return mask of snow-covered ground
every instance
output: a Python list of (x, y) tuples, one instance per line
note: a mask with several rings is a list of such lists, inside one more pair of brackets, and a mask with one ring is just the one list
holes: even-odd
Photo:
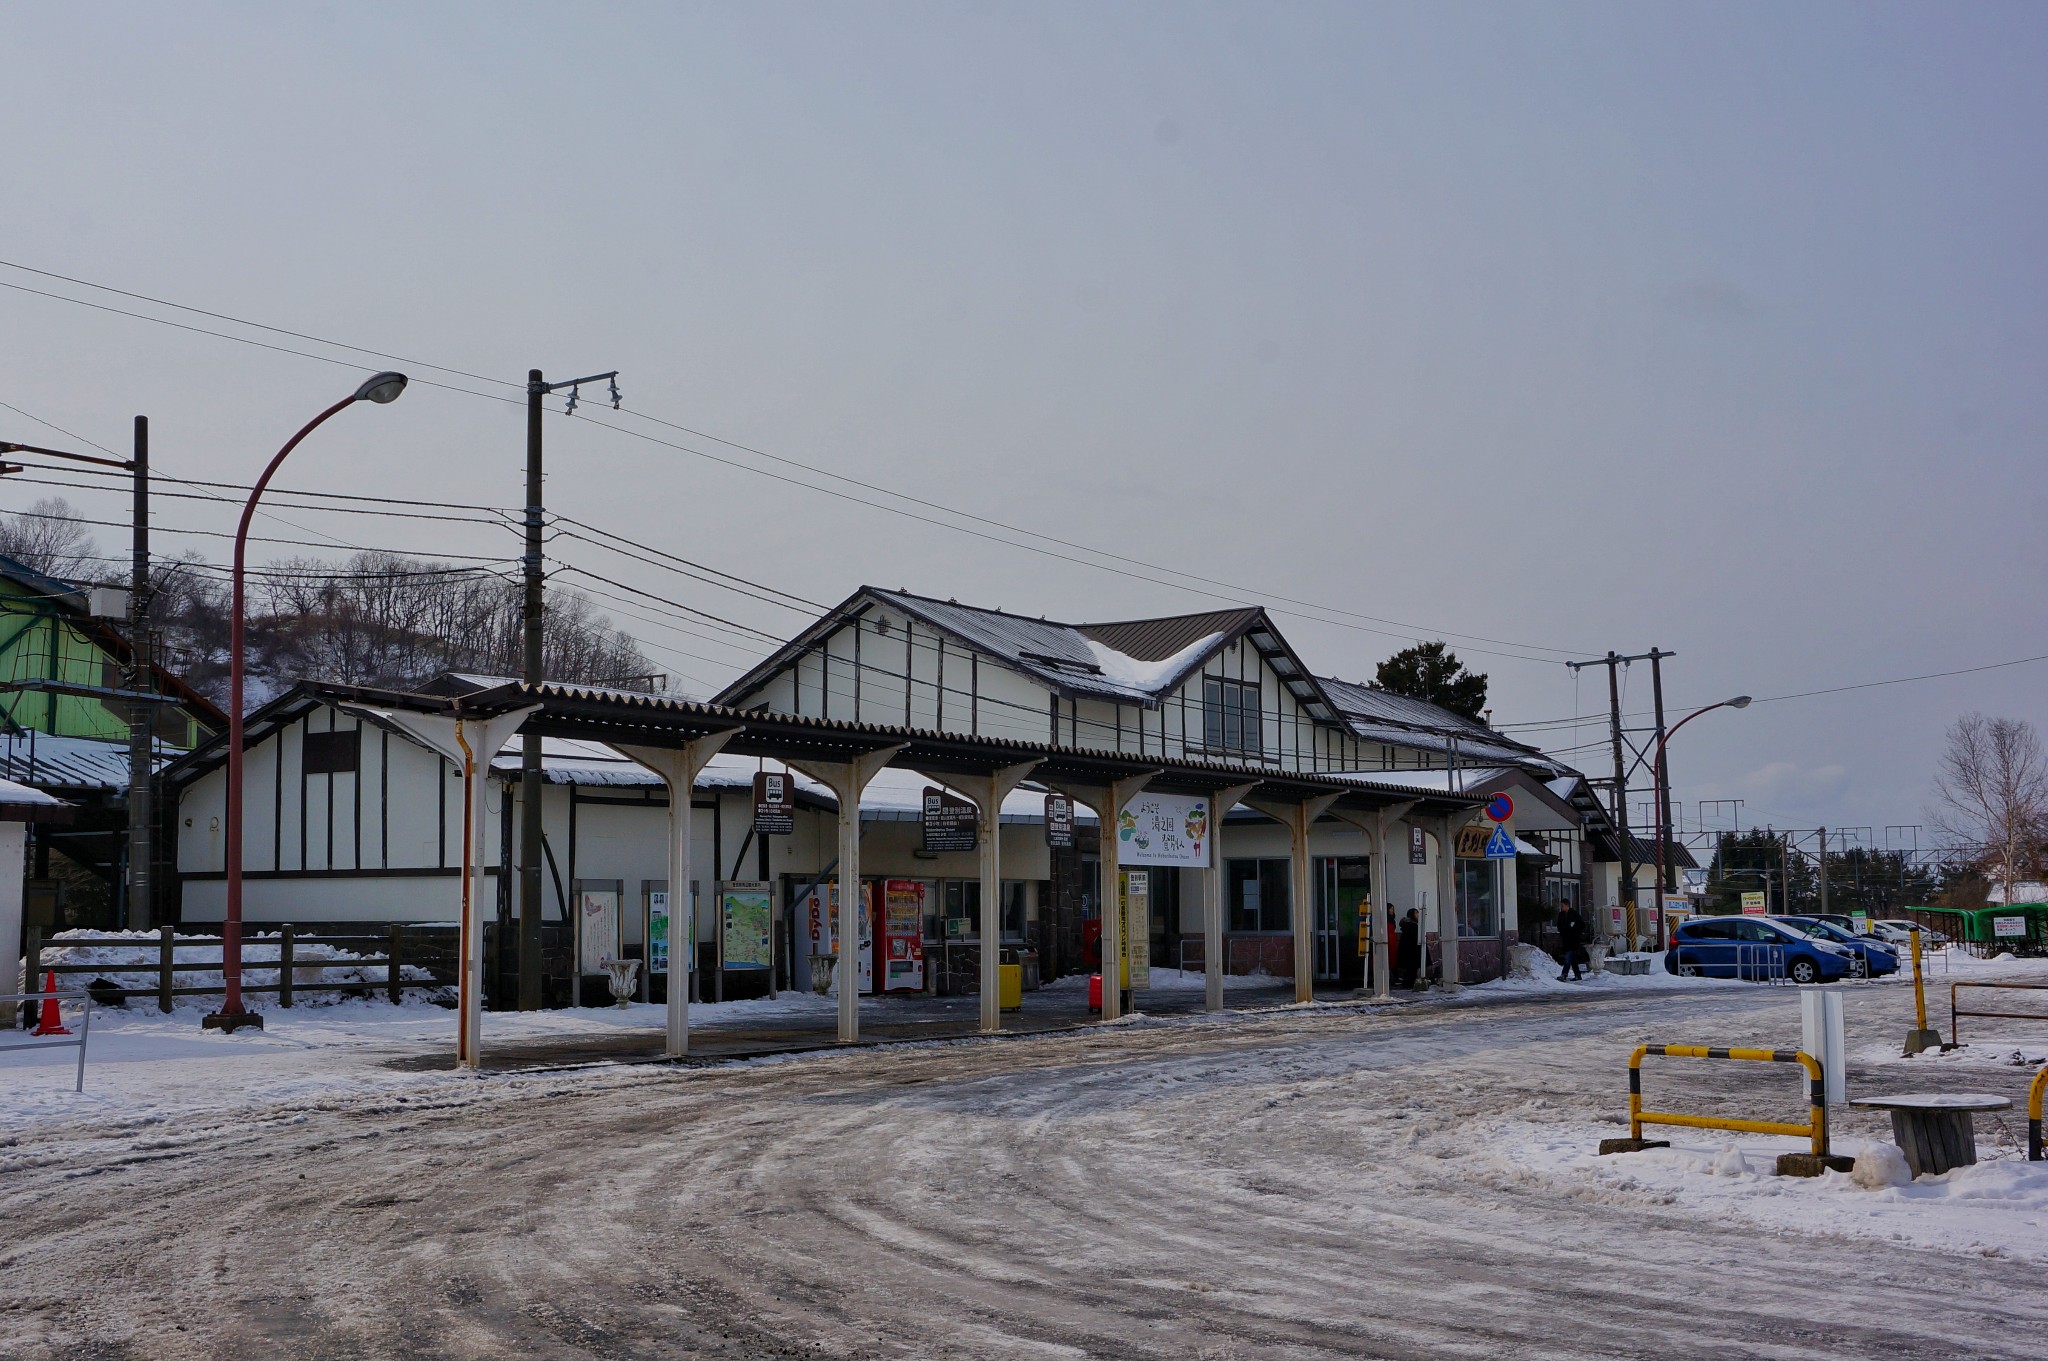
[[(389, 1067), (390, 1058), (449, 1043), (451, 1012), (355, 1002), (274, 1018), (263, 1035), (202, 1036), (188, 1017), (123, 1016), (83, 1099), (70, 1095), (62, 1058), (0, 1067), (11, 1113), (0, 1135), (0, 1212), (11, 1225), (0, 1355), (346, 1354), (371, 1356), (1356, 1357), (2033, 1357), (2048, 1328), (2048, 1168), (2025, 1165), (2012, 1138), (2024, 1117), (1981, 1120), (1979, 1166), (1901, 1187), (1883, 1176), (1777, 1179), (1765, 1169), (1793, 1141), (1670, 1130), (1672, 1150), (1597, 1157), (1598, 1140), (1624, 1131), (1626, 1054), (1639, 1041), (1796, 1045), (1797, 990), (1646, 975), (1563, 984), (1538, 974), (1391, 1005), (1332, 1003), (1174, 1017), (1023, 1039), (912, 1044), (683, 1070), (644, 1066), (478, 1076)], [(1966, 1051), (1902, 1059), (1911, 983), (1892, 979), (1847, 988), (1851, 1093), (2024, 1089), (2048, 1026), (1989, 1022)], [(1657, 1104), (1795, 1119), (1804, 1111), (1799, 1076), (1763, 1066), (1668, 1062), (1646, 1075)], [(573, 1026), (656, 1028), (657, 1010), (486, 1018), (501, 1040)], [(1856, 1110), (1837, 1121), (1838, 1152), (1887, 1143), (1884, 1117)], [(1953, 962), (1956, 976), (2048, 982), (2041, 962)], [(81, 1295), (79, 1279), (122, 1281), (118, 1294)], [(829, 1001), (795, 996), (764, 1006), (830, 1009)]]

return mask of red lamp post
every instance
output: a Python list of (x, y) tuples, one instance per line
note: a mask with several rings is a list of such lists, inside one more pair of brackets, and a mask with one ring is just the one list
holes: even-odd
[[(1741, 695), (1696, 710), (1668, 729), (1656, 748), (1654, 789), (1665, 788), (1665, 753), (1668, 742), (1685, 724), (1705, 713), (1724, 707), (1738, 709), (1746, 708), (1752, 701), (1749, 695)], [(1665, 910), (1666, 856), (1670, 829), (1663, 817), (1663, 803), (1659, 801), (1659, 811), (1656, 870), (1659, 934), (1668, 944), (1669, 936)]]
[(226, 899), (223, 938), (224, 1001), (220, 1010), (203, 1018), (203, 1027), (231, 1032), (244, 1026), (262, 1028), (262, 1015), (243, 1008), (241, 944), (243, 861), (243, 726), (246, 539), (258, 501), (281, 464), (306, 436), (335, 414), (359, 401), (387, 404), (400, 396), (408, 381), (404, 373), (382, 372), (365, 381), (353, 394), (329, 407), (301, 428), (274, 456), (255, 483), (240, 518), (233, 549), (230, 655), (230, 686), (225, 845)]

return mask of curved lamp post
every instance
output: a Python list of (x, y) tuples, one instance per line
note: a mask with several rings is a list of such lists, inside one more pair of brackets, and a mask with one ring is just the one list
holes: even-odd
[[(1741, 695), (1702, 708), (1687, 715), (1667, 731), (1656, 748), (1654, 789), (1663, 789), (1665, 785), (1665, 750), (1669, 740), (1687, 723), (1705, 713), (1722, 708), (1744, 709), (1753, 701), (1749, 695)], [(1660, 801), (1656, 867), (1659, 935), (1668, 943), (1669, 935), (1664, 902), (1666, 881), (1666, 850), (1670, 829), (1662, 816), (1663, 806)]]
[(226, 898), (223, 940), (224, 1001), (220, 1010), (203, 1018), (204, 1028), (232, 1031), (243, 1026), (262, 1027), (262, 1014), (245, 1010), (242, 1003), (241, 941), (243, 860), (243, 725), (246, 539), (258, 502), (280, 465), (308, 434), (334, 415), (357, 402), (390, 403), (402, 393), (408, 381), (403, 373), (381, 372), (364, 381), (354, 393), (324, 410), (296, 433), (271, 460), (254, 485), (241, 514), (233, 549), (230, 660), (230, 687), (225, 846)]

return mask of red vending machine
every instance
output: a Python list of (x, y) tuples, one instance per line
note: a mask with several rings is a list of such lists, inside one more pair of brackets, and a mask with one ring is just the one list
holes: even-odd
[(890, 879), (883, 884), (880, 930), (877, 934), (882, 947), (883, 970), (876, 982), (877, 990), (883, 992), (922, 991), (924, 987), (924, 964), (923, 945), (925, 882), (917, 880)]

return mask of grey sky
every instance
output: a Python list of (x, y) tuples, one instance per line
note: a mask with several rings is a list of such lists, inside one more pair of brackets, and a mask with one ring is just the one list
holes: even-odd
[[(1517, 646), (1450, 640), (1492, 679), (1497, 722), (1601, 713), (1604, 679), (1575, 684), (1550, 650), (1669, 647), (1672, 706), (1749, 691), (1762, 697), (2048, 653), (2048, 484), (2044, 484), (2048, 12), (2037, 6), (417, 6), (9, 6), (3, 258), (499, 378), (622, 368), (629, 410), (1131, 557), (1285, 596)], [(578, 422), (550, 421), (554, 508), (826, 602), (864, 580), (1056, 617), (1096, 619), (1206, 607), (1203, 596), (976, 541)], [(245, 482), (286, 434), (351, 385), (350, 371), (0, 289), (0, 399), (110, 445), (145, 411), (169, 472)], [(1710, 715), (1672, 748), (1680, 798), (1745, 797), (1747, 822), (1919, 823), (1941, 727), (1967, 707), (2048, 721), (2048, 664)], [(419, 386), (395, 407), (350, 412), (294, 456), (285, 484), (513, 505), (520, 493), (521, 417), (516, 407)], [(608, 576), (784, 633), (799, 619), (571, 543), (561, 555)], [(291, 515), (354, 542), (512, 556), (517, 545), (493, 531)], [(1285, 617), (1313, 665), (1363, 679), (1400, 637)], [(618, 615), (665, 666), (716, 683), (747, 655)], [(168, 502), (166, 523), (225, 529), (229, 516)], [(753, 464), (759, 459), (632, 419), (618, 423)], [(55, 438), (1, 409), (0, 438)], [(129, 304), (0, 269), (0, 281)], [(0, 486), (8, 508), (48, 489)]]

